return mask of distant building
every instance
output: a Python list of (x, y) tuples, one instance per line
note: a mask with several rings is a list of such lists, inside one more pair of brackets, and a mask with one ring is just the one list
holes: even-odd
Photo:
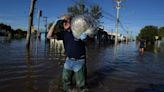
[[(122, 36), (124, 35), (118, 33), (117, 35), (118, 37), (118, 41), (125, 41), (126, 40), (126, 36)], [(115, 39), (116, 33), (114, 32), (108, 32), (108, 35), (112, 36), (111, 37), (111, 39)]]

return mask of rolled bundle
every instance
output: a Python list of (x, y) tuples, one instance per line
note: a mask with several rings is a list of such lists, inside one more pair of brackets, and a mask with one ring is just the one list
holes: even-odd
[(88, 15), (79, 15), (74, 17), (73, 16), (71, 23), (71, 27), (73, 34), (74, 37), (78, 39), (80, 39), (80, 35), (83, 33), (84, 33), (90, 37), (94, 37), (92, 36), (94, 35), (96, 31), (95, 32), (96, 27), (94, 21), (94, 19)]

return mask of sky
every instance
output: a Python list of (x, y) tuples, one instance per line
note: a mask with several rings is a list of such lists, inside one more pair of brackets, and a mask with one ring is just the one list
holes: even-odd
[[(160, 27), (164, 26), (164, 0), (122, 0), (121, 4), (122, 6), (119, 13), (119, 19), (121, 23), (119, 24), (119, 28), (118, 32), (124, 35), (126, 35), (126, 31), (128, 30), (128, 32), (132, 35), (136, 36), (144, 26), (149, 25), (153, 25), (159, 27)], [(31, 0), (0, 0), (0, 23), (3, 23), (9, 25), (14, 29), (20, 28), (24, 30), (27, 30), (28, 24), (28, 17), (30, 8)], [(34, 19), (34, 25), (35, 29), (37, 29), (38, 23), (37, 15), (39, 10), (42, 10), (41, 25), (41, 29), (44, 29), (44, 25), (45, 23), (43, 17), (44, 16), (48, 17), (48, 23), (53, 22), (54, 22), (62, 15), (67, 13), (67, 9), (68, 7), (74, 5), (77, 0), (37, 0), (35, 8)], [(94, 4), (98, 4), (102, 8), (102, 12), (104, 17), (101, 19), (102, 25), (107, 32), (115, 32), (116, 28), (116, 8), (113, 7), (116, 6), (116, 2), (113, 1), (115, 0), (86, 0), (86, 4), (88, 8), (92, 5)]]

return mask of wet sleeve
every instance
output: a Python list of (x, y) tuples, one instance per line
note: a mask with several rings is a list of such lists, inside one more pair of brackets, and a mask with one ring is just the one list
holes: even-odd
[(80, 39), (85, 42), (89, 40), (89, 36), (87, 34), (83, 33), (80, 35)]

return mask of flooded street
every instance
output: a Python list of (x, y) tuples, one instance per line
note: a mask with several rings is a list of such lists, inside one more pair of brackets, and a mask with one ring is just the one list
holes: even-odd
[[(156, 53), (148, 51), (145, 52), (144, 56), (140, 56), (136, 45), (134, 41), (128, 45), (124, 44), (120, 44), (115, 50), (113, 47), (106, 46), (108, 47), (102, 47), (99, 52), (94, 50), (93, 50), (96, 55), (95, 54), (94, 60), (89, 60), (90, 65), (96, 64), (93, 66), (91, 66), (90, 71), (91, 69), (89, 80), (89, 85), (93, 88), (93, 92), (164, 92), (164, 70), (163, 72), (164, 66), (164, 60), (163, 56), (164, 56), (162, 49), (161, 48), (161, 52)], [(94, 54), (90, 54), (91, 56)]]
[[(138, 48), (135, 42), (130, 42), (128, 45), (123, 43), (119, 44), (116, 48), (111, 45), (100, 45), (102, 46), (88, 45), (87, 48), (87, 57), (88, 79), (88, 85), (91, 92), (164, 92), (164, 43), (161, 43), (160, 48), (155, 46), (150, 47), (148, 46), (143, 56), (140, 56), (138, 52)], [(0, 42), (0, 92), (48, 92), (49, 90), (50, 82), (54, 82), (56, 87), (59, 85), (62, 69), (62, 65), (65, 59), (65, 56), (56, 54), (54, 49), (50, 48), (49, 44), (45, 44), (44, 39), (36, 43), (35, 40), (31, 45), (30, 50), (26, 50), (25, 41), (24, 39), (22, 40), (14, 40), (10, 41)], [(54, 92), (59, 92), (58, 90)]]

